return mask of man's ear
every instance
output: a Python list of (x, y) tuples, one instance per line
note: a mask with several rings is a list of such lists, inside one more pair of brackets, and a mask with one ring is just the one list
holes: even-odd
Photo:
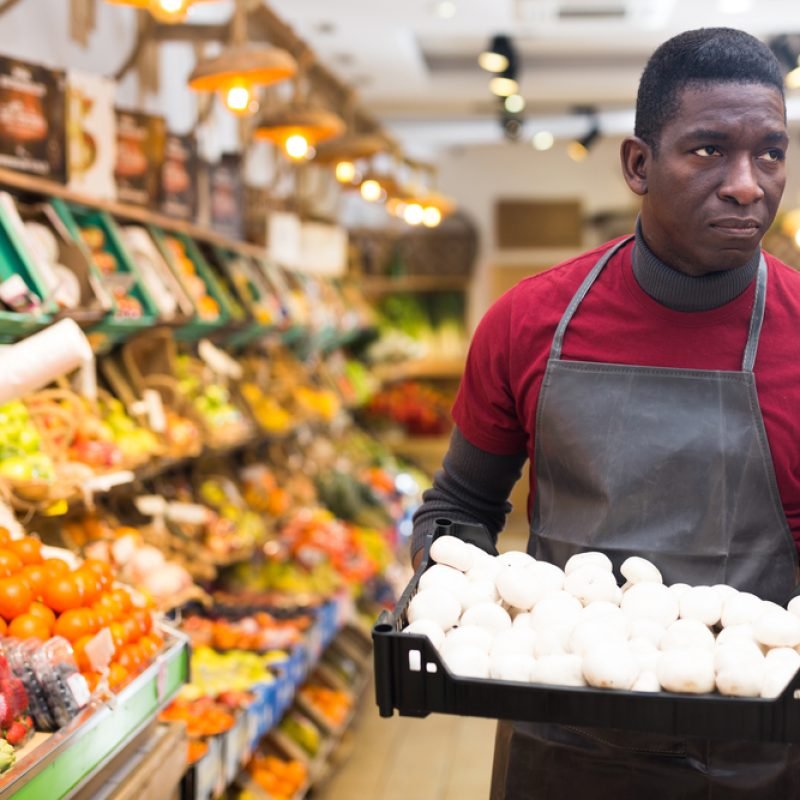
[(621, 164), (624, 178), (630, 189), (636, 194), (640, 196), (647, 194), (648, 188), (647, 178), (649, 165), (652, 159), (652, 151), (649, 145), (638, 137), (632, 136), (624, 139), (620, 149)]

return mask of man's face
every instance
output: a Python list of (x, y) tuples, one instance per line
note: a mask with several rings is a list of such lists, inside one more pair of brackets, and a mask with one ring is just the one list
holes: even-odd
[(777, 89), (760, 84), (722, 84), (689, 86), (680, 93), (678, 112), (662, 130), (656, 156), (646, 147), (642, 165), (645, 175), (641, 220), (645, 239), (655, 254), (671, 266), (693, 276), (741, 267), (754, 253), (776, 214), (785, 185), (785, 154), (788, 146), (783, 99)]

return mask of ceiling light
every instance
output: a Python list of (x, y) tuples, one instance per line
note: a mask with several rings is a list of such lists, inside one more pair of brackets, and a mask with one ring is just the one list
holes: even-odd
[(412, 203), (407, 205), (403, 213), (403, 218), (408, 225), (415, 226), (420, 224), (424, 221), (425, 212), (424, 208), (418, 203)]
[(495, 73), (503, 72), (513, 66), (515, 59), (512, 44), (510, 38), (506, 35), (495, 35), (490, 42), (489, 47), (478, 56), (478, 60), (479, 64), (484, 70)]
[(599, 137), (600, 133), (599, 127), (595, 121), (589, 131), (582, 138), (571, 141), (567, 147), (567, 151), (570, 158), (574, 161), (579, 162), (585, 160), (591, 147)]
[(554, 135), (548, 131), (538, 131), (532, 138), (531, 142), (534, 148), (540, 151), (545, 151), (551, 149), (554, 143)]
[(290, 107), (276, 110), (260, 117), (253, 131), (254, 138), (270, 141), (285, 150), (287, 141), (294, 136), (299, 136), (306, 140), (309, 147), (316, 147), (319, 142), (341, 135), (345, 128), (344, 122), (338, 115), (322, 109), (298, 108)]
[(286, 153), (292, 160), (300, 160), (308, 158), (310, 146), (308, 140), (301, 134), (296, 133), (287, 137), (283, 145)]
[(363, 181), (360, 188), (360, 192), (363, 199), (368, 202), (376, 202), (380, 201), (385, 192), (378, 181), (374, 179), (368, 179)]
[[(294, 58), (285, 50), (261, 44), (252, 44), (247, 41), (247, 17), (243, 0), (237, 0), (232, 21), (231, 43), (216, 57), (199, 60), (188, 79), (188, 84), (193, 90), (205, 92), (219, 92), (228, 108), (239, 114), (254, 110), (252, 96), (254, 86), (268, 86), (291, 77), (297, 72), (297, 64)], [(244, 93), (240, 89), (246, 89), (252, 98), (244, 104)], [(179, 0), (168, 0), (175, 3)], [(235, 89), (231, 97), (231, 89)]]
[(516, 114), (522, 112), (525, 107), (525, 100), (520, 94), (512, 94), (505, 97), (504, 104), (505, 110), (510, 113)]
[(371, 158), (381, 152), (387, 150), (389, 146), (386, 139), (376, 134), (357, 134), (347, 133), (332, 140), (321, 143), (317, 149), (316, 162), (329, 164), (344, 161), (354, 161)]
[(452, 0), (440, 0), (435, 7), (435, 15), (441, 19), (451, 19), (457, 14), (457, 8), (455, 2)]
[(336, 164), (335, 171), (336, 180), (341, 183), (352, 183), (357, 175), (357, 171), (354, 163), (350, 161), (342, 161)]
[(507, 97), (515, 94), (519, 91), (519, 86), (516, 80), (512, 77), (496, 76), (490, 80), (489, 87), (492, 93), (500, 97)]
[(425, 226), (431, 228), (436, 227), (442, 222), (442, 213), (436, 206), (429, 206), (424, 209), (422, 221)]

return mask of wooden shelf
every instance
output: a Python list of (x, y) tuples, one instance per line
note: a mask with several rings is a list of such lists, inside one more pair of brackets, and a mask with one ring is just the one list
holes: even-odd
[(464, 371), (465, 361), (463, 357), (440, 358), (431, 357), (422, 359), (396, 363), (375, 365), (374, 373), (381, 381), (391, 381), (429, 378), (456, 379), (460, 378)]
[(207, 227), (176, 219), (147, 208), (102, 199), (76, 192), (61, 184), (49, 180), (0, 167), (0, 186), (52, 197), (108, 212), (114, 217), (143, 224), (152, 224), (176, 232), (183, 233), (193, 238), (232, 249), (243, 254), (261, 257), (265, 256), (265, 248), (248, 242), (233, 240)]
[(466, 291), (469, 285), (470, 278), (462, 276), (408, 275), (399, 277), (384, 277), (362, 276), (356, 278), (359, 287), (365, 295), (377, 295), (398, 292), (423, 292)]

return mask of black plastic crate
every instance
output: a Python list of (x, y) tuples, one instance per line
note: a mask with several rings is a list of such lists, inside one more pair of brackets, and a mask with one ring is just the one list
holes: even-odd
[(779, 697), (773, 699), (735, 698), (715, 694), (699, 695), (661, 692), (653, 693), (568, 687), (460, 677), (450, 672), (426, 636), (399, 633), (407, 623), (406, 610), (422, 574), (429, 566), (428, 550), (433, 539), (446, 534), (462, 536), (462, 531), (475, 542), (473, 525), (466, 532), (459, 524), (442, 521), (426, 545), (422, 563), (400, 598), (394, 613), (383, 612), (373, 628), (376, 698), (381, 716), (390, 717), (397, 711), (400, 715), (422, 717), (432, 713), (440, 713), (521, 721), (543, 722), (725, 740), (800, 742), (800, 671), (793, 677)]

